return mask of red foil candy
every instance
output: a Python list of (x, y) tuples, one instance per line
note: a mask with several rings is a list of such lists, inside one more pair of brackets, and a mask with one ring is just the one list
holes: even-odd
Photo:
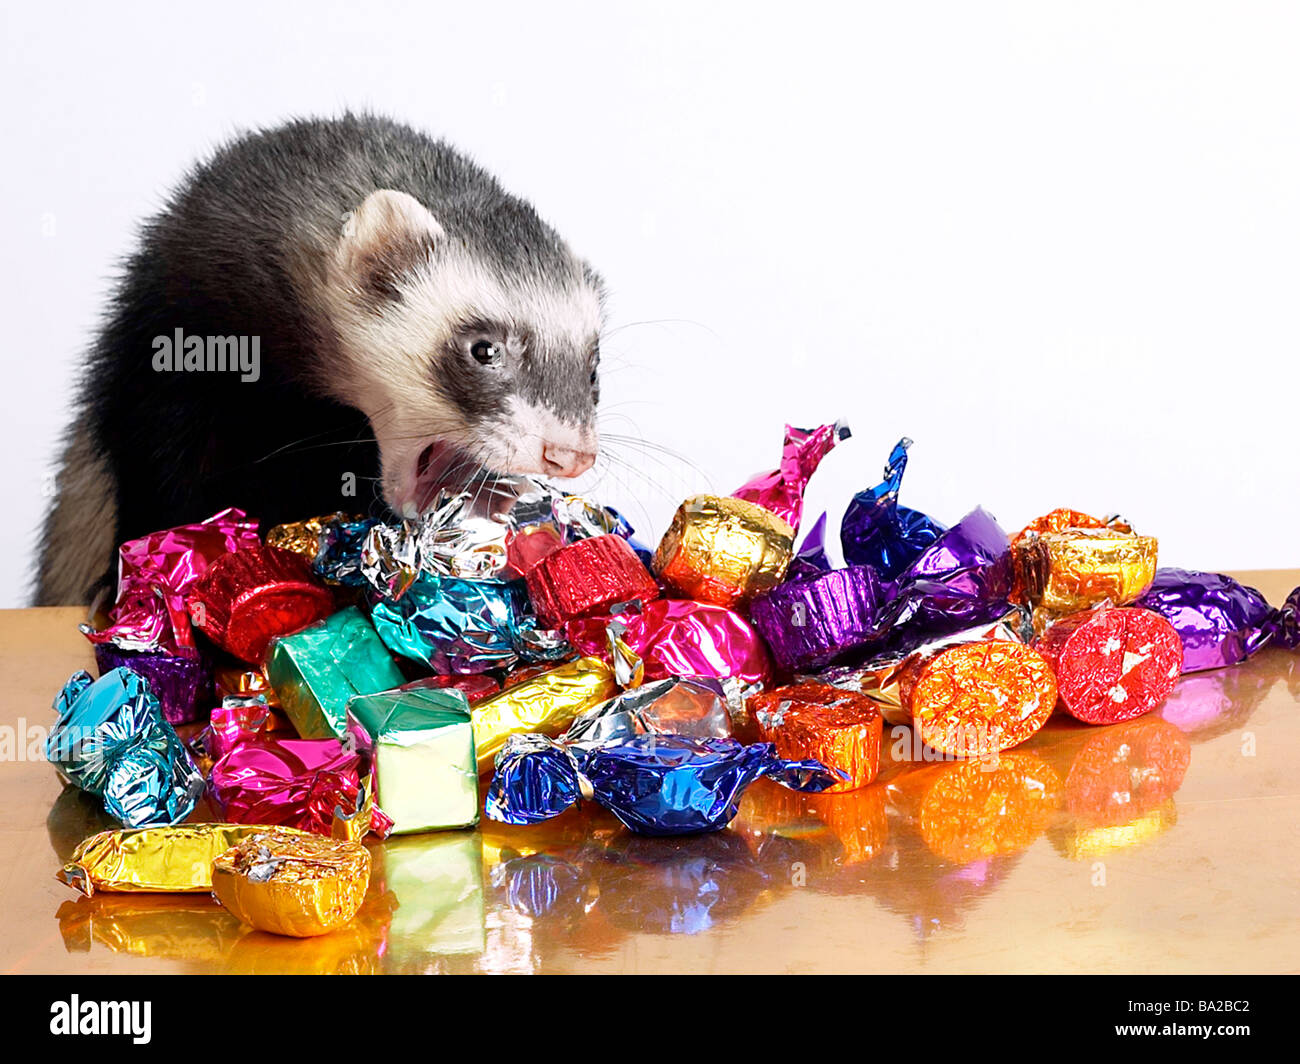
[(315, 576), (306, 560), (295, 552), (257, 545), (223, 556), (213, 563), (190, 591), (189, 602), (191, 622), (211, 640), (243, 661), (260, 664), (271, 638), (292, 634), (334, 613), (334, 597), (328, 588)]
[(550, 627), (558, 627), (575, 618), (600, 612), (617, 603), (654, 600), (659, 594), (659, 586), (624, 538), (608, 534), (577, 541), (545, 557), (526, 574), (527, 587), (534, 608), (539, 618)]
[(610, 658), (606, 626), (612, 619), (624, 625), (623, 642), (643, 660), (646, 682), (678, 676), (698, 676), (722, 679), (733, 677), (744, 684), (764, 683), (771, 677), (772, 663), (763, 640), (743, 616), (725, 607), (681, 599), (657, 599), (640, 610), (628, 610), (605, 616), (575, 620), (566, 625), (565, 638), (582, 654)]
[(1075, 718), (1090, 724), (1113, 724), (1134, 719), (1156, 708), (1172, 691), (1182, 670), (1183, 646), (1175, 628), (1161, 616), (1149, 610), (1100, 606), (1068, 616), (1055, 624), (1033, 645), (1052, 665), (1057, 677), (1060, 705)]

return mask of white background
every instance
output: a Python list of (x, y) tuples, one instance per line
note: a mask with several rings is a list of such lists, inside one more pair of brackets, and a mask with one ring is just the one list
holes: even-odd
[(851, 492), (876, 481), (891, 444), (904, 433), (916, 438), (903, 501), (950, 523), (981, 502), (1009, 529), (1056, 505), (1121, 513), (1160, 538), (1163, 562), (1209, 568), (1299, 566), (1296, 435), (1300, 190), (1300, 7), (1284, 3), (995, 3), (738, 6), (484, 3), (222, 3), (195, 17), (176, 4), (89, 5), (73, 18), (48, 5), (6, 5), (0, 83), (4, 125), (0, 191), (6, 218), (1, 288), (5, 372), (0, 427), (7, 479), (0, 539), (0, 605), (23, 602), (43, 490), (83, 351), (134, 229), (191, 162), (237, 130), (294, 116), (368, 106), (452, 139), (528, 198), (605, 274), (614, 292), (606, 365), (606, 428), (671, 448), (694, 463), (625, 447), (597, 491), (655, 539), (682, 496), (707, 487), (725, 492), (778, 459), (783, 426), (848, 418), (854, 430), (813, 481), (809, 518), (829, 508), (835, 525)]

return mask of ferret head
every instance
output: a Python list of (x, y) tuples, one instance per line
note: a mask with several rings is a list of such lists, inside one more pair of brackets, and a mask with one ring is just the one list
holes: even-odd
[(432, 501), (438, 488), (481, 470), (572, 478), (592, 467), (598, 446), (595, 424), (602, 303), (600, 280), (523, 202), (504, 196), (483, 205), (449, 206), (440, 218), (407, 193), (381, 189), (369, 195), (348, 218), (327, 265), (326, 299), (340, 343), (342, 366), (335, 367), (335, 395), (367, 414), (381, 449), (384, 498), (397, 513), (413, 517)]

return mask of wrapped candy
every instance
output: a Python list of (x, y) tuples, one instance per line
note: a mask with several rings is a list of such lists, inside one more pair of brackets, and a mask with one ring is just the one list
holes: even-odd
[(393, 832), (399, 834), (476, 825), (479, 816), (477, 763), (468, 701), (459, 690), (409, 689), (356, 696), (349, 701), (348, 711), (370, 739), (374, 753), (378, 801), (393, 822)]
[(742, 615), (720, 606), (679, 599), (657, 599), (640, 608), (632, 607), (607, 616), (574, 620), (564, 627), (567, 639), (580, 654), (607, 656), (606, 628), (612, 620), (622, 626), (621, 638), (633, 652), (643, 659), (646, 680), (650, 681), (679, 676), (733, 678), (743, 684), (764, 683), (771, 674), (771, 663), (764, 642)]
[(231, 507), (195, 525), (178, 526), (123, 543), (119, 549), (118, 593), (108, 627), (97, 632), (83, 625), (81, 630), (93, 644), (111, 643), (125, 650), (155, 650), (179, 656), (197, 656), (186, 605), (187, 593), (212, 562), (227, 553), (258, 544), (257, 522), (247, 518), (243, 511)]
[(249, 738), (270, 736), (274, 729), (274, 719), (270, 706), (258, 697), (247, 699), (237, 699), (212, 709), (208, 725), (193, 742), (193, 747), (203, 753), (213, 762), (217, 762), (238, 745)]
[(365, 896), (370, 876), (370, 855), (364, 846), (356, 842), (331, 840), (272, 828), (246, 837), (214, 859), (212, 870), (212, 892), (217, 901), (237, 918), (256, 929), (294, 937), (309, 937), (324, 934), (348, 923), (355, 916)]
[(95, 644), (96, 664), (101, 675), (118, 668), (125, 668), (141, 676), (158, 702), (164, 719), (174, 725), (203, 719), (213, 702), (213, 672), (204, 657), (174, 655), (160, 651), (125, 651), (111, 642)]
[(1147, 590), (1155, 577), (1158, 547), (1156, 538), (1104, 529), (1073, 529), (1029, 535), (1018, 543), (1014, 552), (1017, 580), (1022, 596), (1047, 618), (1073, 613), (1107, 601), (1119, 606), (1131, 603)]
[(676, 677), (650, 682), (623, 692), (601, 705), (577, 717), (570, 725), (560, 741), (567, 745), (596, 746), (624, 740), (642, 734), (673, 734), (694, 738), (728, 738), (732, 731), (729, 707), (740, 692), (716, 679)]
[(1296, 587), (1288, 596), (1274, 619), (1275, 641), (1281, 646), (1291, 650), (1300, 647), (1300, 587)]
[(464, 675), (436, 675), (409, 682), (396, 689), (401, 691), (454, 688), (464, 694), (470, 706), (501, 691), (501, 684), (491, 676), (483, 674), (468, 674)]
[(212, 888), (212, 865), (215, 857), (251, 834), (266, 831), (264, 826), (218, 823), (194, 823), (100, 832), (83, 840), (77, 847), (70, 860), (56, 875), (57, 879), (90, 898), (96, 892), (209, 893)]
[(342, 738), (346, 732), (346, 708), (348, 699), (357, 694), (367, 694), (398, 687), (405, 679), (368, 620), (354, 607), (349, 607), (295, 634), (274, 639), (267, 653), (266, 672), (284, 711), (303, 738)]
[(214, 700), (219, 704), (229, 698), (244, 700), (252, 698), (261, 698), (269, 705), (278, 707), (278, 699), (273, 689), (261, 669), (227, 665), (215, 667), (212, 674)]
[(334, 596), (314, 575), (308, 563), (294, 552), (256, 545), (225, 555), (213, 562), (191, 588), (187, 601), (192, 624), (212, 641), (243, 661), (260, 665), (271, 638), (292, 634), (328, 616), (334, 609)]
[(1183, 648), (1178, 634), (1165, 618), (1147, 609), (1101, 607), (1068, 616), (1057, 622), (1033, 645), (1051, 664), (1056, 675), (1061, 706), (1075, 718), (1090, 724), (1115, 724), (1141, 716), (1158, 706), (1174, 688), (1183, 667)]
[(841, 524), (841, 544), (847, 565), (871, 565), (882, 579), (892, 579), (909, 567), (922, 552), (945, 531), (944, 527), (924, 514), (897, 504), (911, 440), (904, 438), (895, 445), (885, 466), (883, 482), (854, 496), (845, 512)]
[(1173, 625), (1182, 642), (1184, 673), (1240, 663), (1269, 641), (1274, 632), (1275, 614), (1261, 593), (1223, 574), (1193, 571), (1176, 568), (1157, 569), (1152, 585), (1133, 605), (1158, 613)]
[(489, 818), (511, 824), (532, 824), (558, 815), (584, 797), (589, 797), (612, 812), (630, 830), (649, 835), (681, 835), (722, 829), (735, 817), (742, 791), (762, 775), (797, 790), (821, 791), (840, 778), (816, 761), (787, 761), (777, 756), (771, 744), (744, 745), (734, 739), (645, 734), (617, 743), (589, 748), (563, 746), (541, 735), (512, 735), (498, 758), (485, 806)]
[(208, 742), (217, 756), (209, 775), (208, 789), (213, 805), (224, 819), (236, 823), (285, 826), (316, 834), (359, 838), (372, 831), (381, 838), (390, 833), (394, 821), (374, 804), (373, 751), (365, 736), (349, 733), (348, 744), (333, 738), (317, 739), (278, 738), (266, 733), (253, 712), (241, 720), (219, 720)]
[(658, 597), (660, 589), (625, 539), (615, 535), (602, 535), (577, 541), (551, 554), (529, 570), (526, 580), (533, 607), (542, 622), (554, 628), (577, 617), (601, 612), (613, 604), (637, 601), (647, 602)]
[(822, 683), (803, 682), (753, 696), (748, 701), (749, 712), (757, 723), (760, 740), (772, 743), (779, 756), (795, 760), (814, 760), (839, 773), (844, 778), (824, 791), (829, 793), (855, 790), (870, 784), (879, 771), (883, 732), (883, 719), (879, 710), (868, 697)]
[(471, 719), (479, 772), (488, 770), (511, 735), (538, 732), (557, 736), (578, 716), (610, 699), (617, 691), (613, 667), (600, 658), (585, 657), (541, 673), (478, 703), (471, 708)]
[(750, 620), (767, 642), (778, 664), (786, 670), (815, 668), (826, 664), (847, 651), (882, 637), (886, 599), (875, 570), (869, 566), (852, 566), (799, 580), (789, 580), (754, 600), (750, 607)]
[(787, 568), (786, 579), (802, 579), (813, 578), (831, 570), (832, 565), (826, 552), (825, 541), (827, 526), (827, 514), (823, 512), (806, 535), (802, 543)]
[(889, 724), (909, 724), (925, 744), (935, 750), (956, 756), (988, 758), (1027, 740), (1046, 722), (1056, 704), (1057, 688), (1052, 668), (1042, 656), (1022, 643), (1010, 628), (1001, 622), (994, 627), (1002, 637), (973, 642), (944, 638), (906, 653), (887, 656), (854, 669), (830, 670), (819, 678), (861, 692), (876, 701)]
[(794, 530), (784, 518), (746, 500), (699, 494), (685, 501), (678, 509), (654, 556), (653, 567), (657, 576), (682, 597), (725, 607), (739, 606), (782, 582), (793, 551)]
[(280, 524), (269, 529), (265, 536), (265, 546), (293, 552), (301, 557), (310, 565), (314, 565), (321, 552), (322, 538), (325, 527), (335, 523), (347, 523), (354, 524), (364, 521), (359, 515), (350, 515), (339, 511), (329, 515), (322, 515), (295, 522)]
[(732, 497), (754, 503), (783, 519), (793, 530), (797, 530), (801, 519), (805, 489), (809, 480), (824, 457), (838, 442), (850, 436), (849, 426), (837, 422), (809, 430), (786, 426), (782, 459), (778, 470), (757, 474), (733, 493)]
[(362, 547), (372, 528), (379, 524), (374, 518), (333, 518), (322, 522), (318, 538), (318, 549), (312, 565), (314, 572), (328, 584), (352, 588), (368, 586), (366, 574), (362, 571), (361, 560)]
[(1079, 511), (1067, 508), (1057, 508), (1035, 519), (1011, 539), (1013, 547), (1031, 535), (1052, 532), (1061, 532), (1073, 529), (1109, 529), (1123, 533), (1132, 533), (1132, 527), (1118, 516), (1100, 519)]
[(73, 675), (53, 703), (59, 717), (46, 742), (46, 757), (64, 781), (102, 798), (107, 812), (127, 827), (175, 823), (190, 814), (204, 783), (190, 755), (162, 713), (144, 678), (126, 669), (114, 669), (95, 681), (84, 671)]
[[(470, 673), (513, 666), (522, 656), (533, 657), (533, 647), (523, 634), (529, 629), (528, 604), (521, 582), (503, 583), (485, 580), (464, 580), (421, 573), (415, 582), (398, 600), (382, 599), (372, 604), (371, 620), (382, 641), (394, 652), (423, 663), (441, 673)], [(548, 652), (562, 648), (558, 639), (544, 645)]]

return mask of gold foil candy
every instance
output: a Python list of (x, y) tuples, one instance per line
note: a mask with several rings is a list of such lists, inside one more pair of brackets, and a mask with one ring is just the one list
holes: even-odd
[[(55, 875), (59, 880), (90, 897), (97, 891), (112, 892), (208, 892), (212, 889), (211, 871), (214, 858), (248, 836), (269, 829), (256, 825), (213, 823), (187, 824), (104, 831), (87, 838), (78, 845), (69, 862)], [(292, 829), (280, 829), (294, 835), (306, 834)]]
[(360, 908), (370, 881), (370, 854), (360, 842), (340, 841), (274, 828), (252, 833), (214, 859), (212, 870), (212, 891), (217, 900), (238, 919), (257, 929), (294, 937), (308, 937), (325, 934), (349, 922)]
[(761, 506), (741, 499), (699, 494), (682, 503), (654, 554), (653, 567), (656, 575), (682, 595), (693, 600), (729, 607), (744, 603), (782, 581), (793, 552), (794, 530), (787, 521)]
[(470, 710), (479, 773), (489, 770), (508, 737), (513, 734), (537, 732), (552, 736), (562, 733), (574, 718), (612, 697), (618, 691), (613, 668), (599, 657), (584, 657), (544, 672), (474, 705)]
[(324, 526), (334, 521), (357, 521), (362, 519), (358, 516), (337, 512), (332, 514), (313, 517), (305, 520), (278, 525), (270, 529), (266, 534), (265, 541), (267, 546), (291, 551), (300, 555), (309, 562), (314, 562), (318, 555), (320, 538)]
[(1024, 596), (1036, 609), (1036, 625), (1043, 615), (1054, 617), (1083, 610), (1107, 600), (1116, 605), (1125, 605), (1137, 599), (1152, 584), (1157, 566), (1158, 542), (1155, 537), (1141, 536), (1112, 529), (1069, 529), (1062, 531), (1028, 535), (1015, 546), (1013, 553), (1018, 581)]

